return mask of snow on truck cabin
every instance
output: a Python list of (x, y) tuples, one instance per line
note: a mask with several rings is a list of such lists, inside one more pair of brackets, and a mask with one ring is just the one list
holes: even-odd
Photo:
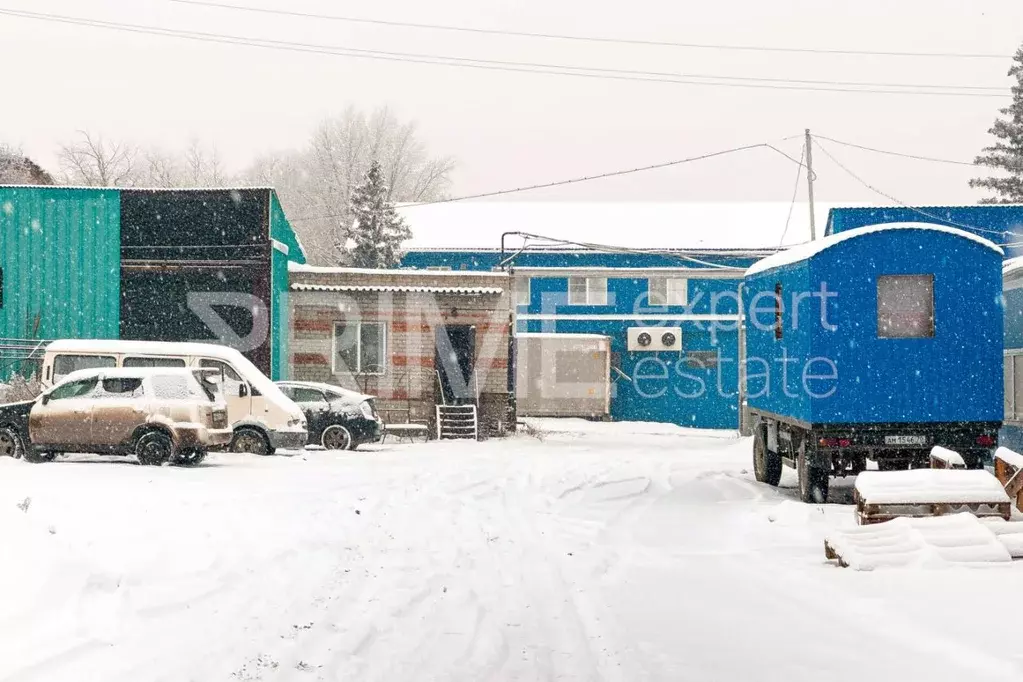
[[(297, 452), (275, 457), (218, 454), (196, 469), (145, 467), (84, 455), (42, 466), (0, 459), (0, 525), (4, 546), (0, 579), (0, 679), (21, 681), (270, 680), (556, 680), (850, 680), (989, 681), (1021, 678), (1023, 650), (1012, 645), (1016, 595), (1023, 593), (1023, 563), (1001, 562), (981, 571), (952, 562), (922, 563), (898, 570), (854, 572), (824, 561), (823, 538), (856, 525), (850, 505), (802, 505), (788, 469), (778, 489), (754, 482), (750, 440), (725, 431), (696, 431), (668, 425), (530, 419), (528, 434), (486, 441), (366, 446), (357, 452)], [(851, 480), (832, 485), (834, 499), (849, 499)]]

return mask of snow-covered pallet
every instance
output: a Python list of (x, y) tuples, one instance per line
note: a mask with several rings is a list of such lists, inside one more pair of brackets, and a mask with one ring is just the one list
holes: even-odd
[(1008, 496), (1015, 501), (1016, 508), (1023, 512), (1023, 455), (1003, 447), (996, 449), (995, 458), (995, 475), (1003, 486)]
[(830, 560), (836, 560), (840, 566), (861, 570), (870, 570), (889, 567), (966, 565), (1004, 563), (1023, 557), (1023, 522), (1008, 522), (1000, 518), (979, 519), (971, 513), (961, 513), (948, 516), (920, 518), (900, 518), (881, 524), (835, 531), (825, 539), (825, 555)]
[(984, 470), (932, 469), (887, 472), (871, 471), (860, 473), (855, 482), (854, 495), (858, 524), (863, 525), (879, 523), (902, 517), (920, 518), (968, 512), (979, 517), (998, 517), (1006, 520), (1010, 519), (1012, 503), (999, 480)]

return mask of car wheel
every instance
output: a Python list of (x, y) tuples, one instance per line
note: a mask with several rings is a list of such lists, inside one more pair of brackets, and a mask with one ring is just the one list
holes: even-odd
[(145, 465), (160, 466), (171, 458), (173, 451), (173, 442), (167, 434), (157, 431), (152, 431), (141, 436), (136, 443), (135, 453), (140, 464)]
[(804, 435), (800, 440), (798, 451), (797, 468), (798, 481), (800, 500), (805, 503), (811, 503), (822, 504), (827, 502), (830, 478), (830, 471), (815, 465), (816, 450), (813, 445), (808, 443), (808, 436)]
[(321, 437), (321, 445), (328, 450), (341, 450), (354, 449), (353, 445), (354, 443), (351, 432), (346, 427), (339, 425), (331, 425), (326, 428)]
[(236, 430), (230, 446), (231, 451), (237, 453), (249, 453), (264, 456), (273, 454), (270, 444), (265, 435), (255, 428), (243, 427)]
[(754, 436), (753, 458), (755, 480), (774, 486), (779, 484), (782, 473), (783, 462), (780, 455), (770, 452), (767, 448), (767, 426), (762, 424), (757, 427)]
[(207, 453), (205, 449), (199, 448), (192, 448), (180, 451), (176, 454), (172, 462), (174, 465), (187, 467), (196, 466), (202, 462), (206, 457)]
[(0, 429), (0, 456), (9, 456), (16, 459), (22, 457), (24, 453), (24, 445), (21, 438), (16, 429), (12, 427), (4, 427)]

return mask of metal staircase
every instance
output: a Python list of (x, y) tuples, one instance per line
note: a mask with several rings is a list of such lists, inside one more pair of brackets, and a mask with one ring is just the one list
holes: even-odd
[(437, 418), (437, 439), (468, 439), (477, 440), (479, 432), (477, 406), (473, 404), (451, 405), (441, 404), (436, 406)]

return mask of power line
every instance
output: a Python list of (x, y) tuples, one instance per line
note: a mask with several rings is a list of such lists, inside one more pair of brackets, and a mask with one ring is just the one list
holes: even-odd
[(1009, 96), (995, 91), (1001, 89), (988, 86), (965, 86), (916, 84), (876, 84), (836, 81), (816, 81), (735, 76), (691, 75), (662, 72), (495, 60), (352, 48), (194, 31), (179, 30), (160, 27), (0, 8), (0, 14), (24, 18), (150, 35), (181, 38), (195, 41), (237, 45), (267, 49), (379, 60), (512, 72), (555, 75), (612, 80), (762, 89), (850, 93), (1002, 98)]
[(924, 161), (964, 166), (975, 167), (975, 164), (971, 162), (910, 154), (880, 149), (843, 141), (821, 135), (815, 134), (814, 137), (826, 140), (841, 145), (881, 154)]
[(1015, 234), (1009, 231), (992, 230), (971, 225), (957, 223), (941, 216), (936, 215), (912, 206), (874, 186), (862, 178), (840, 161), (823, 146), (815, 137), (812, 142), (836, 165), (862, 185), (879, 195), (884, 197), (897, 204), (918, 214), (944, 224), (976, 232), (988, 233), (1003, 236)]
[[(731, 148), (696, 156), (661, 163), (550, 182), (456, 197), (406, 204), (400, 208), (406, 208), (493, 197), (528, 191), (562, 186), (595, 180), (666, 168), (691, 162), (759, 148), (770, 149), (802, 167), (803, 159), (797, 160), (771, 144), (765, 142)], [(337, 218), (343, 217), (338, 214), (324, 214), (289, 218), (293, 222)]]
[(781, 247), (789, 229), (793, 212), (795, 205), (803, 169), (804, 166), (803, 162), (806, 157), (806, 145), (804, 144), (802, 148), (799, 165), (793, 190), (784, 230), (779, 241), (779, 248)]
[(364, 24), (493, 35), (600, 43), (731, 51), (743, 51), (812, 54), (930, 58), (1011, 59), (1012, 54), (879, 51), (820, 48), (809, 48), (693, 43), (595, 36), (589, 36), (506, 30), (374, 19), (255, 7), (199, 0), (170, 0), (176, 3), (275, 15)]

